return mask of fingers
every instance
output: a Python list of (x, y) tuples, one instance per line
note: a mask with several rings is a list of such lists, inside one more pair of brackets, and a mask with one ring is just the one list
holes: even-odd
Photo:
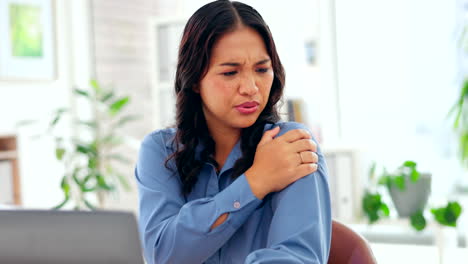
[(308, 163), (306, 164), (301, 164), (301, 165), (297, 167), (296, 172), (298, 177), (297, 179), (301, 178), (312, 173), (316, 172), (318, 169), (318, 165), (314, 163)]
[(294, 142), (300, 139), (311, 139), (311, 136), (306, 130), (302, 129), (295, 129), (287, 132), (278, 138), (290, 143)]
[(258, 146), (261, 146), (273, 140), (275, 136), (279, 133), (281, 127), (277, 126), (276, 127), (272, 129), (265, 132), (262, 137), (259, 143), (258, 142)]
[(291, 143), (291, 150), (295, 152), (310, 151), (317, 152), (317, 145), (313, 140), (309, 139), (300, 139), (296, 141)]
[(313, 152), (309, 151), (304, 151), (299, 153), (302, 163), (318, 163), (318, 161), (319, 159), (317, 154)]

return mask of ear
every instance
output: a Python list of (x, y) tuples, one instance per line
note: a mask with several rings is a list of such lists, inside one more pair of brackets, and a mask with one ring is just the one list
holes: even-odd
[(194, 92), (199, 94), (200, 92), (199, 85), (193, 85), (192, 90)]

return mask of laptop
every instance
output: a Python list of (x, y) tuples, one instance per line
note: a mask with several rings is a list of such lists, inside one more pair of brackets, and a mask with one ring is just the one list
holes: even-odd
[(101, 264), (108, 263), (116, 264), (120, 263), (131, 264), (144, 264), (135, 216), (129, 212), (93, 211), (61, 211), (17, 210), (0, 210), (0, 263), (17, 264), (41, 263), (54, 264)]

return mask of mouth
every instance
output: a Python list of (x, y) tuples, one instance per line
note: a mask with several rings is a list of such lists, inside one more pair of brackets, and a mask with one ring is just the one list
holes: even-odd
[(235, 106), (235, 109), (242, 114), (251, 114), (257, 111), (259, 107), (259, 103), (255, 101), (250, 101), (252, 102), (246, 102), (239, 105)]

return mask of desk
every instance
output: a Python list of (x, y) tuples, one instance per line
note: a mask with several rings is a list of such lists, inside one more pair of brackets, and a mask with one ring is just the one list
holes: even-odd
[(381, 243), (369, 243), (372, 249), (378, 264), (411, 264), (418, 263), (431, 264), (464, 264), (468, 263), (468, 248), (453, 248), (447, 249), (446, 254), (444, 252), (444, 258), (442, 263), (439, 261), (439, 252), (436, 246), (420, 245), (388, 244)]

